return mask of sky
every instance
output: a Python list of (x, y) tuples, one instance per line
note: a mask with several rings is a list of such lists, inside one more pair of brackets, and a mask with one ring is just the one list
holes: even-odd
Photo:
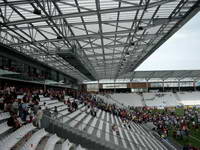
[(200, 13), (196, 15), (189, 21), (177, 32), (169, 39), (159, 48), (150, 56), (136, 69), (137, 71), (148, 70), (200, 70)]

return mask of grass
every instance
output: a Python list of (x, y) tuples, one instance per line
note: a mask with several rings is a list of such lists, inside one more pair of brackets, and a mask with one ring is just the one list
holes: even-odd
[[(188, 137), (184, 136), (183, 139), (179, 139), (173, 138), (172, 133), (173, 133), (174, 129), (175, 128), (173, 128), (169, 130), (169, 136), (171, 136), (174, 140), (175, 142), (180, 144), (184, 146), (184, 145), (188, 145), (189, 144), (195, 147), (196, 147), (200, 148), (200, 129), (196, 130), (198, 129), (191, 129), (190, 131), (190, 135)], [(184, 115), (184, 109), (182, 108), (176, 108), (175, 113), (177, 114), (175, 115), (182, 116)], [(200, 109), (197, 110), (200, 111)]]
[[(200, 141), (200, 133), (200, 129), (196, 130), (194, 129), (190, 131), (190, 134), (194, 137), (198, 139), (199, 139), (199, 141)], [(199, 143), (200, 146), (200, 142), (199, 142)]]
[[(190, 136), (186, 137), (188, 136), (184, 136), (183, 139), (179, 139), (173, 138), (173, 133), (174, 129), (170, 129), (172, 130), (169, 130), (169, 135), (175, 142), (175, 143), (179, 144), (183, 146), (185, 145), (189, 145), (189, 144), (195, 147), (196, 147), (200, 148), (200, 130), (198, 130), (194, 131), (194, 130), (190, 132)], [(199, 140), (194, 139), (197, 138)], [(193, 137), (194, 137), (196, 138), (192, 138)]]
[(184, 109), (182, 108), (176, 108), (175, 112), (177, 116), (183, 116), (184, 114)]
[[(173, 128), (169, 129), (169, 135), (175, 142), (176, 143), (177, 143), (183, 146), (186, 145), (190, 144), (191, 145), (195, 147), (200, 148), (200, 129), (196, 130), (198, 129), (191, 129), (190, 132), (190, 136), (186, 137), (185, 135), (183, 138), (184, 139), (179, 139), (173, 138), (173, 131), (176, 130), (172, 127)], [(175, 114), (178, 116), (184, 116), (184, 108), (176, 108), (175, 110)], [(161, 113), (165, 111), (161, 109), (162, 110), (152, 110), (152, 114), (159, 113), (157, 112)], [(200, 112), (200, 109), (196, 110)]]

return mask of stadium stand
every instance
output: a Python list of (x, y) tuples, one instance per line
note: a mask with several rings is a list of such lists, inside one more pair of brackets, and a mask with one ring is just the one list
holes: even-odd
[[(112, 143), (116, 145), (121, 146), (125, 149), (128, 149), (130, 146), (132, 150), (136, 147), (140, 149), (156, 149), (157, 146), (161, 149), (167, 149), (160, 142), (141, 127), (141, 126), (134, 123), (130, 123), (130, 124), (131, 125), (127, 126), (126, 125), (121, 118), (115, 115), (111, 114), (110, 113), (100, 109), (98, 109), (96, 113), (96, 117), (92, 117), (90, 113), (92, 108), (87, 105), (79, 104), (78, 110), (71, 113), (67, 112), (69, 113), (61, 115), (58, 114), (60, 122), (64, 124), (64, 126), (69, 126), (72, 128), (71, 129), (83, 131), (86, 134), (92, 135), (92, 137), (96, 136), (98, 138), (106, 142)], [(113, 129), (113, 125), (115, 125), (117, 129), (113, 130)]]
[(200, 92), (177, 92), (177, 94), (181, 103), (184, 105), (200, 105)]
[(22, 148), (22, 150), (29, 150), (34, 149), (32, 150), (36, 149), (36, 148), (43, 137), (47, 135), (49, 133), (47, 132), (43, 129), (41, 129), (32, 134), (31, 138), (29, 139), (28, 140), (24, 145)]
[[(37, 150), (39, 146), (40, 148), (41, 146), (41, 141), (42, 141), (44, 137), (49, 137), (48, 138), (45, 145), (42, 145), (43, 148), (44, 146), (44, 150), (54, 150), (54, 149), (56, 145), (59, 141), (62, 142), (63, 140), (57, 136), (56, 135), (52, 135), (43, 129), (38, 129), (31, 123), (26, 124), (22, 126), (16, 130), (12, 130), (14, 129), (8, 125), (7, 121), (10, 116), (9, 112), (3, 112), (3, 110), (0, 114), (0, 141), (0, 149), (3, 150), (19, 149), (22, 150)], [(43, 107), (43, 109), (49, 108), (47, 109), (52, 109), (56, 106), (63, 108), (66, 108), (63, 102), (58, 102), (58, 100), (52, 100), (48, 97), (44, 97), (40, 94), (40, 106), (42, 106), (44, 102), (47, 108)], [(85, 150), (80, 145), (76, 145), (66, 140), (65, 142), (61, 143), (62, 145), (62, 149), (68, 150), (72, 147), (75, 147), (75, 149), (80, 150)], [(23, 141), (23, 145), (17, 145), (21, 142), (19, 141)], [(22, 98), (24, 96), (18, 95), (18, 98)], [(28, 138), (26, 136), (28, 135), (32, 135)]]
[(123, 103), (123, 104), (127, 106), (130, 105), (128, 106), (133, 106), (137, 107), (140, 106), (144, 106), (142, 100), (142, 96), (136, 93), (123, 93), (117, 94), (118, 93), (114, 94), (111, 94), (111, 97), (116, 100)]
[[(90, 143), (94, 140), (100, 144), (106, 145), (116, 149), (124, 150), (132, 149), (130, 150), (139, 149), (143, 150), (147, 149), (164, 150), (170, 149), (169, 145), (174, 148), (169, 142), (166, 146), (167, 142), (163, 142), (162, 137), (166, 129), (161, 129), (160, 133), (161, 139), (157, 138), (151, 131), (147, 130), (143, 124), (148, 121), (153, 121), (158, 128), (161, 124), (155, 120), (168, 117), (170, 116), (163, 116), (159, 114), (153, 117), (145, 106), (139, 107), (135, 107), (131, 113), (131, 108), (116, 105), (103, 100), (104, 96), (99, 97), (99, 95), (91, 94), (83, 94), (79, 93), (75, 98), (66, 95), (62, 101), (58, 100), (57, 98), (47, 94), (46, 96), (40, 95), (32, 95), (32, 101), (28, 102), (29, 107), (34, 109), (37, 104), (34, 99), (39, 97), (38, 105), (44, 113), (42, 119), (49, 118), (44, 123), (54, 124), (44, 129), (44, 124), (41, 124), (42, 128), (35, 127), (39, 126), (35, 121), (31, 119), (32, 112), (28, 113), (26, 122), (22, 121), (20, 115), (18, 118), (23, 126), (9, 126), (8, 120), (13, 117), (12, 113), (1, 111), (0, 114), (1, 118), (0, 122), (1, 148), (8, 150), (12, 148), (20, 149), (24, 150), (41, 149), (47, 150), (52, 149), (63, 149), (73, 147), (76, 149), (85, 149), (80, 146), (81, 143), (75, 142), (76, 144), (71, 143), (71, 138), (69, 135), (69, 139), (64, 141), (64, 138), (58, 134), (56, 136), (57, 131), (57, 127), (61, 127), (60, 131), (64, 133), (66, 130), (72, 130), (74, 135), (83, 133), (85, 138), (91, 139)], [(165, 92), (167, 93), (160, 93), (126, 94), (121, 94), (124, 102), (130, 95), (130, 99), (127, 102), (127, 106), (131, 100), (131, 95), (134, 98), (140, 98), (140, 99), (148, 97), (152, 98), (144, 101), (153, 101), (156, 99), (170, 101), (173, 101), (174, 106), (177, 99), (174, 95), (175, 93)], [(9, 105), (6, 101), (4, 110), (12, 110), (13, 105), (10, 109)], [(26, 94), (17, 96), (18, 99), (26, 99), (27, 95)], [(169, 101), (165, 106), (172, 106)], [(196, 96), (197, 97), (198, 93), (192, 93)], [(110, 94), (105, 97), (114, 96)], [(120, 94), (115, 94), (119, 97)], [(11, 140), (13, 142), (6, 142)], [(35, 118), (37, 118), (37, 112)], [(179, 122), (178, 118), (176, 122)], [(35, 126), (30, 122), (33, 122)], [(26, 135), (32, 135), (29, 137)], [(135, 102), (131, 105), (135, 104)]]
[(125, 106), (131, 106), (138, 107), (147, 106), (164, 107), (177, 106), (181, 104), (182, 105), (180, 100), (178, 100), (174, 93), (170, 92), (159, 92), (155, 93), (120, 93), (116, 93), (104, 95), (100, 95), (100, 94), (97, 96), (105, 100), (106, 102), (111, 103), (115, 103), (122, 104)]
[[(0, 5), (0, 150), (130, 150), (199, 150), (200, 136), (200, 112), (199, 108), (200, 102), (200, 92), (179, 92), (183, 90), (200, 90), (200, 70), (189, 70), (135, 71), (138, 67), (164, 43), (200, 11), (200, 0), (97, 0), (1, 0)], [(181, 143), (182, 147), (175, 143)], [(153, 91), (157, 93), (147, 93)]]
[(164, 107), (178, 106), (179, 105), (179, 101), (176, 98), (172, 92), (161, 92), (163, 93), (157, 92), (159, 93), (143, 93), (143, 95), (146, 106)]
[[(134, 93), (121, 93), (109, 94), (109, 96), (98, 96), (106, 100), (107, 102), (111, 103), (115, 103), (116, 101), (121, 104), (123, 104), (126, 106), (132, 106), (136, 107), (141, 106), (162, 107), (170, 107), (184, 105), (200, 105), (200, 92), (179, 92), (175, 93), (171, 92), (164, 92), (148, 93), (144, 92), (142, 95)], [(115, 101), (112, 100), (114, 99)], [(143, 102), (144, 99), (144, 104)]]
[(44, 148), (44, 150), (54, 150), (56, 143), (61, 139), (55, 134), (51, 136), (50, 137), (47, 142)]

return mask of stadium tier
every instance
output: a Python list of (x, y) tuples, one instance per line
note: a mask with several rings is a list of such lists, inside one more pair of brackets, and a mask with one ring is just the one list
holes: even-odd
[[(191, 60), (196, 62), (192, 65), (198, 66), (199, 22), (190, 27), (186, 27), (187, 32), (171, 37), (192, 19), (198, 20), (200, 8), (200, 0), (0, 0), (0, 150), (200, 150), (200, 70), (189, 70), (184, 68), (177, 68), (173, 71), (171, 67), (180, 64), (190, 64)], [(164, 67), (158, 60), (165, 60), (165, 65), (169, 66), (168, 70), (153, 70), (153, 65), (147, 61), (147, 70), (139, 71), (138, 67), (164, 44), (170, 45), (171, 56), (166, 50), (153, 59), (160, 68)], [(180, 47), (174, 43), (168, 44), (168, 39), (180, 40)], [(192, 55), (187, 55), (183, 52), (187, 52), (196, 57), (198, 61), (193, 60)], [(171, 62), (171, 58), (180, 58), (175, 63)], [(187, 57), (188, 61), (181, 61)], [(190, 39), (189, 34), (195, 37)], [(190, 45), (187, 49), (185, 44)], [(195, 49), (197, 54), (192, 53)]]
[(146, 106), (153, 107), (167, 107), (186, 106), (193, 106), (200, 105), (200, 92), (176, 92), (178, 93), (170, 92), (153, 92), (149, 93), (146, 92), (142, 93), (118, 93), (108, 94), (104, 95), (100, 94), (97, 96), (103, 99), (107, 102), (111, 103), (115, 103), (119, 105), (129, 106), (138, 107)]
[[(9, 150), (13, 149), (18, 150), (42, 150), (40, 149), (47, 150), (58, 150), (56, 149), (63, 150), (69, 150), (73, 148), (73, 149), (80, 150), (85, 150), (80, 145), (76, 145), (70, 142), (59, 137), (55, 134), (54, 135), (46, 131), (45, 130), (44, 128), (40, 129), (36, 127), (31, 123), (24, 125), (18, 129), (17, 130), (8, 125), (7, 120), (11, 117), (9, 113), (1, 111), (0, 114), (0, 149), (3, 150)], [(57, 100), (52, 100), (48, 97), (39, 96), (41, 100), (39, 105), (44, 107), (41, 108), (45, 109), (43, 104), (46, 103), (47, 108), (50, 109), (54, 108), (56, 106), (60, 108), (59, 111), (64, 108), (65, 105)], [(24, 96), (22, 95), (18, 95), (18, 98), (22, 98)], [(23, 123), (23, 122), (19, 117), (18, 119)]]
[[(178, 149), (175, 144), (170, 143), (161, 137), (148, 127), (148, 125), (151, 121), (143, 122), (137, 113), (138, 109), (144, 109), (145, 107), (162, 108), (169, 108), (177, 106), (180, 107), (182, 101), (191, 101), (195, 100), (198, 101), (199, 92), (183, 92), (179, 93), (163, 92), (158, 92), (154, 93), (124, 93), (99, 95), (93, 94), (84, 100), (83, 95), (76, 98), (65, 95), (63, 101), (58, 100), (56, 97), (39, 95), (35, 97), (39, 99), (38, 103), (35, 103), (34, 97), (28, 104), (30, 108), (27, 115), (26, 120), (23, 120), (23, 116), (20, 115), (20, 106), (18, 111), (19, 115), (17, 119), (23, 126), (10, 126), (10, 121), (13, 117), (12, 111), (8, 112), (0, 111), (0, 133), (1, 137), (0, 142), (1, 149), (6, 150), (16, 149), (17, 150), (37, 150), (41, 149), (48, 150), (54, 150), (75, 149), (79, 150), (83, 149), (80, 144), (87, 149), (106, 149), (110, 150), (114, 149), (121, 150), (159, 150)], [(33, 119), (34, 108), (40, 107), (43, 112), (43, 116), (40, 123), (37, 122), (37, 113), (35, 117), (36, 120)], [(26, 99), (27, 95), (17, 95), (17, 100)], [(130, 110), (129, 115), (123, 115), (132, 107), (138, 108), (135, 110)], [(6, 102), (3, 110), (8, 110), (9, 106)], [(133, 114), (130, 119), (130, 112), (134, 113)], [(156, 123), (153, 128), (157, 128)], [(144, 117), (145, 113), (141, 115)], [(90, 97), (91, 100), (87, 99)]]

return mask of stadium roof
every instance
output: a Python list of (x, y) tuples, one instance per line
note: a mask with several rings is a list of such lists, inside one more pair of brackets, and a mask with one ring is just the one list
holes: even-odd
[[(128, 74), (130, 78), (134, 76), (134, 69), (140, 64), (161, 45), (199, 11), (199, 0), (92, 0), (16, 0), (2, 0), (0, 3), (0, 42), (13, 48), (66, 73), (76, 78), (80, 81), (89, 80), (94, 77), (96, 80), (110, 78), (120, 78)], [(80, 64), (84, 65), (84, 70), (80, 71), (77, 67), (70, 63), (58, 54), (58, 52), (67, 53), (72, 53), (75, 60), (79, 60)]]
[(136, 82), (140, 82), (153, 81), (158, 82), (163, 80), (168, 81), (179, 81), (177, 80), (184, 81), (199, 81), (200, 79), (200, 70), (161, 70), (157, 71), (134, 71), (133, 74), (131, 73), (133, 75), (131, 79), (127, 77), (131, 76), (130, 75), (130, 73), (125, 75), (123, 78), (115, 80), (111, 79), (103, 79), (99, 81), (84, 81), (85, 84), (101, 83), (123, 83)]
[(193, 79), (197, 78), (200, 79), (200, 70), (163, 70), (161, 71), (135, 71), (133, 74), (132, 79), (139, 78), (143, 78), (148, 80), (151, 79), (155, 78), (164, 79), (164, 80), (169, 78), (173, 78), (180, 79), (180, 80), (186, 78), (195, 78)]

